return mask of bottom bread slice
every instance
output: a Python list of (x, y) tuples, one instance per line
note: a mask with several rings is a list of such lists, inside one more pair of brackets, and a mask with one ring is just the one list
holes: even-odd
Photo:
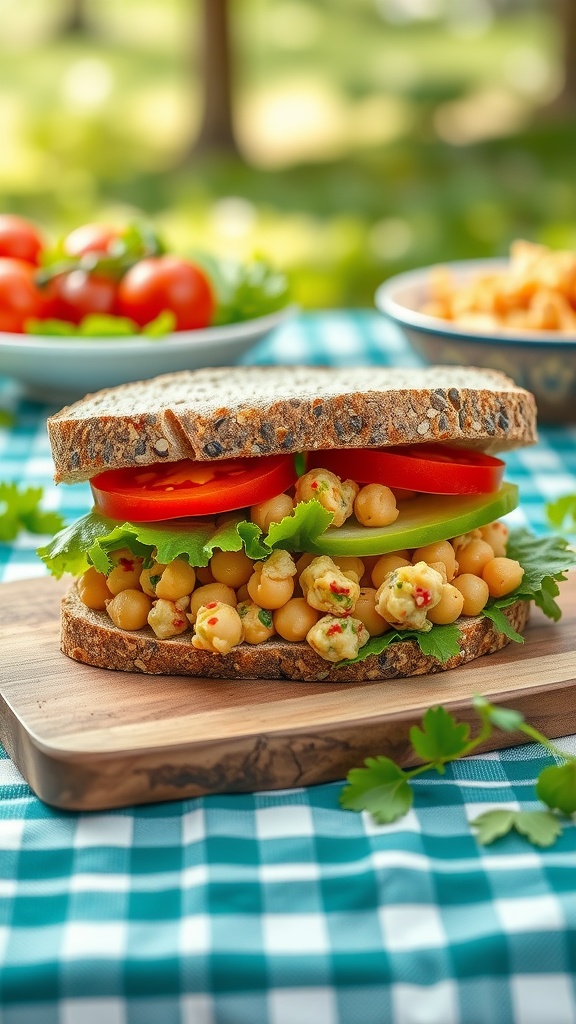
[[(295, 643), (273, 638), (260, 645), (241, 644), (225, 656), (198, 650), (191, 645), (191, 633), (160, 641), (149, 627), (135, 632), (124, 631), (115, 626), (105, 612), (94, 611), (81, 603), (75, 585), (62, 600), (61, 649), (65, 655), (79, 662), (112, 670), (152, 674), (177, 675), (208, 678), (283, 679), (306, 681), (357, 682), (418, 675), (447, 670), (503, 648), (510, 640), (495, 628), (491, 620), (484, 616), (461, 618), (457, 622), (462, 634), (461, 652), (444, 663), (423, 654), (415, 641), (407, 640), (392, 644), (379, 655), (371, 655), (361, 662), (338, 667), (324, 660), (305, 642)], [(528, 619), (530, 602), (518, 601), (503, 611), (516, 632), (522, 632)]]

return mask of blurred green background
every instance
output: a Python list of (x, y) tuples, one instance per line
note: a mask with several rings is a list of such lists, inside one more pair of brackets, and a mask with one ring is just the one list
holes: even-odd
[(576, 151), (576, 2), (568, 0), (195, 0), (0, 0), (0, 208), (37, 219), (55, 236), (89, 219), (123, 221), (139, 210), (149, 215), (173, 247), (183, 252), (201, 248), (241, 257), (264, 253), (291, 273), (297, 300), (305, 307), (370, 306), (377, 283), (399, 270), (443, 260), (504, 253), (513, 237), (528, 237), (559, 246), (576, 246), (576, 190), (573, 182)]

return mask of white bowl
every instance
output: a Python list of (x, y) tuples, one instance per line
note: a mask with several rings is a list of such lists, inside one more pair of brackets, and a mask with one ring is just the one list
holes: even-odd
[[(391, 277), (378, 288), (374, 299), (377, 308), (395, 322), (409, 343), (427, 363), (488, 367), (505, 373), (536, 396), (540, 421), (567, 422), (576, 420), (576, 335), (547, 330), (498, 329), (493, 332), (476, 331), (422, 312), (422, 308), (430, 299), (429, 284), (432, 267), (425, 267)], [(503, 269), (509, 264), (505, 259), (482, 259), (443, 263), (457, 284), (462, 284), (475, 277)]]
[(273, 314), (234, 324), (173, 333), (157, 338), (147, 338), (141, 335), (112, 338), (55, 337), (0, 332), (0, 374), (14, 378), (21, 382), (30, 397), (46, 402), (64, 404), (82, 397), (89, 392), (174, 371), (231, 364), (275, 328), (295, 314), (296, 307), (291, 305)]

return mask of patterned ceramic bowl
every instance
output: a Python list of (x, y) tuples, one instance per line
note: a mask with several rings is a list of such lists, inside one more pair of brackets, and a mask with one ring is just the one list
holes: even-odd
[[(378, 288), (375, 298), (376, 307), (397, 324), (410, 344), (425, 361), (434, 364), (452, 364), (494, 368), (501, 371), (535, 394), (540, 422), (576, 422), (576, 336), (550, 331), (508, 329), (499, 333), (483, 333), (463, 328), (454, 323), (419, 312), (430, 299), (428, 291), (431, 267), (415, 270), (392, 277)], [(456, 282), (464, 283), (471, 278), (503, 268), (507, 261), (483, 259), (445, 264)]]

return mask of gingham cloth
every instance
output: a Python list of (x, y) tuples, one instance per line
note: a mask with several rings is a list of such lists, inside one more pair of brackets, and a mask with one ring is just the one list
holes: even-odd
[[(489, 807), (534, 808), (534, 778), (551, 759), (533, 744), (450, 765), (444, 777), (429, 774), (415, 781), (415, 808), (393, 826), (377, 827), (368, 817), (339, 809), (341, 783), (280, 792), (210, 797), (106, 813), (74, 814), (53, 810), (36, 799), (6, 754), (0, 761), (0, 1024), (556, 1024), (576, 1024), (576, 828), (569, 825), (554, 848), (539, 851), (514, 834), (483, 848), (478, 846), (467, 822)], [(397, 334), (374, 314), (330, 314), (305, 317), (285, 326), (244, 361), (418, 365)], [(15, 427), (0, 430), (0, 478), (46, 487), (46, 504), (72, 519), (88, 509), (87, 485), (54, 489), (51, 483), (52, 465), (43, 423), (49, 408), (23, 400), (14, 383), (0, 385), (0, 405), (15, 411)], [(509, 477), (521, 486), (522, 507), (511, 519), (544, 530), (543, 501), (576, 488), (575, 432), (548, 428), (537, 447), (508, 455)], [(0, 578), (5, 581), (43, 573), (33, 551), (39, 539), (23, 536), (12, 546), (0, 546)], [(576, 737), (559, 744), (576, 754)]]

